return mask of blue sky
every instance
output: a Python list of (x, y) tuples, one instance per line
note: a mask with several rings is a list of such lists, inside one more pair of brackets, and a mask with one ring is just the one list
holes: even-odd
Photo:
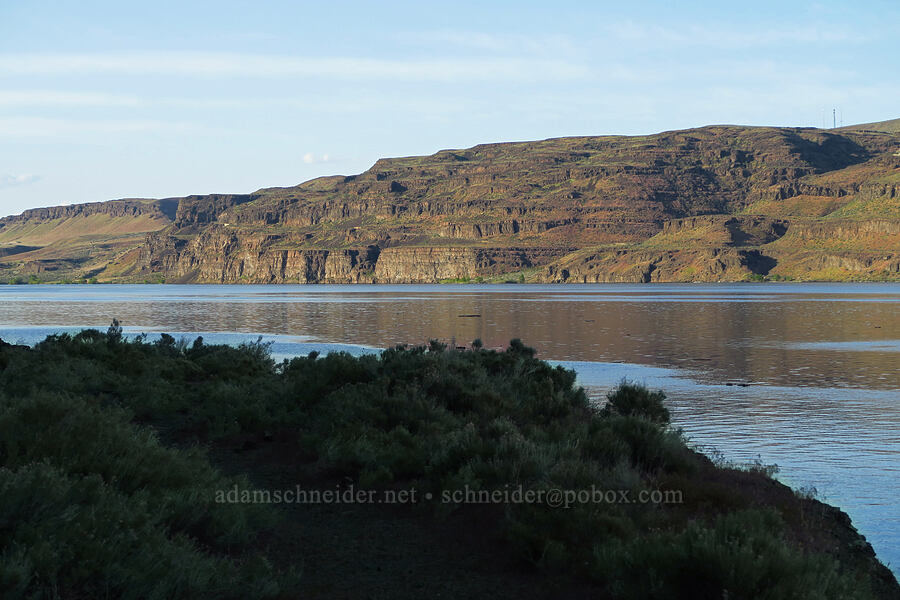
[(262, 187), (291, 185), (321, 175), (363, 172), (379, 157), (423, 154), (480, 143), (578, 135), (646, 133), (718, 123), (821, 127), (825, 111), (830, 126), (832, 106), (841, 110), (845, 124), (900, 117), (900, 5), (896, 2), (755, 2), (737, 6), (719, 2), (645, 2), (636, 7), (622, 2), (415, 2), (159, 1), (151, 2), (0, 0), (0, 216), (27, 208), (126, 197), (162, 197), (215, 192), (249, 192)]

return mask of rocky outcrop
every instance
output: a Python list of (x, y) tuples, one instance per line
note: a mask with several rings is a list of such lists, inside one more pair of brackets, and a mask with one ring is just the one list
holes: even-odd
[(27, 223), (37, 223), (60, 219), (65, 219), (75, 217), (86, 217), (98, 214), (107, 215), (113, 217), (136, 217), (146, 215), (156, 218), (171, 220), (178, 205), (178, 199), (148, 201), (136, 200), (118, 200), (41, 208), (27, 210), (18, 215), (10, 216), (0, 219), (0, 228), (7, 225)]
[(177, 200), (177, 209), (174, 220), (174, 226), (180, 229), (205, 225), (215, 222), (221, 214), (230, 208), (252, 201), (259, 197), (254, 195), (232, 195), (214, 194), (203, 196), (188, 196)]
[(676, 239), (690, 240), (692, 244), (702, 243), (707, 240), (710, 245), (722, 244), (730, 246), (759, 246), (773, 242), (785, 235), (791, 224), (789, 220), (755, 216), (744, 216), (734, 217), (722, 215), (711, 215), (672, 220), (664, 222), (659, 235), (664, 239)]
[(138, 260), (138, 266), (147, 272), (164, 273), (174, 273), (177, 267), (180, 251), (188, 243), (185, 239), (175, 237), (171, 235), (148, 235), (145, 242), (141, 247)]
[(569, 252), (571, 248), (550, 249), (443, 247), (391, 247), (383, 249), (376, 246), (342, 249), (284, 249), (270, 247), (269, 241), (239, 235), (220, 229), (216, 233), (208, 232), (190, 242), (170, 235), (150, 235), (141, 252), (138, 265), (143, 271), (162, 274), (167, 281), (233, 283), (429, 283), (443, 280), (472, 279), (484, 275), (495, 275), (545, 265)]
[(799, 196), (811, 196), (841, 198), (849, 196), (860, 196), (868, 198), (896, 198), (898, 193), (898, 186), (890, 184), (852, 181), (842, 185), (818, 185), (795, 181), (777, 186), (758, 195), (759, 199), (766, 200), (785, 200)]
[(774, 249), (772, 253), (778, 261), (787, 265), (795, 278), (818, 279), (858, 279), (895, 280), (900, 274), (900, 251), (851, 251), (831, 250), (827, 251), (795, 250), (782, 251)]
[(272, 247), (277, 238), (239, 235), (222, 227), (210, 230), (190, 241), (167, 235), (149, 235), (139, 258), (139, 267), (145, 272), (161, 273), (168, 281), (220, 283), (352, 283), (371, 282), (379, 252), (377, 247), (333, 250), (315, 249), (292, 249)]
[(440, 228), (439, 233), (442, 237), (461, 239), (475, 240), (487, 237), (492, 237), (505, 235), (510, 236), (518, 234), (540, 234), (553, 228), (572, 224), (578, 222), (577, 218), (552, 220), (545, 221), (519, 220), (513, 219), (501, 221), (478, 223), (446, 223)]
[(433, 247), (397, 247), (383, 250), (376, 266), (375, 275), (376, 280), (381, 283), (417, 283), (474, 278), (478, 275), (476, 250), (469, 248)]
[(796, 243), (814, 241), (833, 241), (837, 239), (855, 242), (870, 238), (874, 238), (878, 240), (886, 240), (891, 237), (900, 236), (900, 220), (875, 219), (858, 221), (852, 220), (839, 220), (799, 221), (792, 225), (788, 241)]
[(548, 282), (569, 283), (621, 283), (742, 281), (753, 275), (765, 275), (775, 266), (776, 260), (757, 251), (738, 250), (727, 248), (707, 248), (664, 251), (635, 251), (625, 250), (580, 254), (549, 266), (544, 273), (544, 277)]

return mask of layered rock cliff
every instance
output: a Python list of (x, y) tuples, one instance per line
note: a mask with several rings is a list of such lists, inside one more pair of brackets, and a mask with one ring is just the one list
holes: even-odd
[(176, 213), (180, 203), (178, 198), (159, 200), (118, 200), (30, 209), (18, 215), (6, 217), (0, 220), (0, 228), (8, 228), (17, 224), (36, 224), (77, 217), (88, 217), (94, 215), (106, 215), (112, 217), (130, 217), (147, 216), (160, 219), (172, 219)]
[[(294, 187), (262, 189), (251, 194), (194, 196), (154, 202), (119, 201), (36, 210), (0, 220), (0, 269), (9, 274), (23, 273), (42, 260), (46, 277), (92, 277), (112, 281), (152, 281), (280, 283), (434, 282), (447, 280), (608, 281), (727, 281), (767, 278), (804, 279), (897, 279), (900, 260), (900, 134), (870, 128), (833, 130), (715, 126), (636, 137), (608, 136), (483, 145), (464, 150), (443, 151), (431, 156), (383, 159), (361, 175), (318, 178)], [(65, 249), (58, 239), (23, 238), (23, 227), (52, 229), (63, 223), (81, 242), (81, 255)], [(116, 219), (122, 231), (107, 230), (99, 237), (86, 219), (100, 212)], [(124, 228), (121, 220), (143, 219), (141, 227)]]

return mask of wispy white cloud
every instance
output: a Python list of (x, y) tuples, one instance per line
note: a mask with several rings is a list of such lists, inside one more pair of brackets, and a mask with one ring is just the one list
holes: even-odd
[(144, 98), (141, 103), (151, 106), (159, 106), (180, 109), (203, 110), (251, 110), (284, 109), (320, 113), (341, 114), (383, 110), (424, 111), (444, 111), (463, 110), (459, 101), (448, 100), (445, 94), (438, 99), (413, 95), (400, 97), (395, 93), (381, 89), (368, 89), (353, 96), (345, 97), (341, 94), (334, 94), (342, 97), (326, 96), (318, 91), (314, 94), (286, 97), (273, 96), (263, 97), (258, 96), (229, 98), (213, 97), (175, 98)]
[(511, 58), (425, 59), (402, 60), (359, 58), (328, 58), (228, 53), (188, 53), (89, 54), (0, 54), (0, 75), (17, 75), (21, 76), (82, 74), (153, 75), (195, 77), (244, 77), (248, 78), (303, 77), (353, 81), (461, 82), (474, 81), (489, 81), (494, 82), (563, 80), (581, 77), (587, 72), (582, 65), (560, 60)]
[(0, 91), (0, 108), (60, 108), (73, 107), (84, 108), (167, 109), (203, 111), (218, 110), (290, 110), (334, 114), (341, 114), (383, 110), (401, 110), (409, 112), (461, 112), (466, 110), (464, 99), (458, 97), (450, 98), (446, 93), (438, 96), (405, 95), (400, 97), (392, 91), (379, 88), (361, 90), (354, 96), (333, 98), (325, 96), (318, 91), (312, 94), (289, 96), (242, 96), (232, 97), (210, 96), (181, 97), (148, 95), (124, 95), (88, 92), (72, 92), (61, 90), (16, 90)]
[(784, 44), (825, 44), (865, 42), (874, 38), (872, 34), (851, 29), (806, 25), (778, 28), (769, 27), (756, 29), (738, 28), (727, 24), (713, 25), (686, 24), (682, 26), (645, 24), (630, 21), (607, 24), (603, 29), (609, 36), (625, 41), (652, 45), (657, 44), (695, 46), (742, 47), (770, 46)]
[(4, 188), (25, 185), (37, 182), (42, 178), (38, 175), (34, 174), (0, 174), (0, 188)]
[(184, 124), (150, 120), (125, 120), (73, 119), (34, 117), (9, 117), (0, 119), (0, 137), (53, 137), (61, 135), (74, 134), (105, 133), (103, 134), (145, 132), (157, 130), (190, 129), (190, 125)]
[(141, 100), (135, 96), (101, 93), (46, 90), (16, 90), (14, 91), (0, 91), (0, 107), (25, 106), (99, 106), (107, 107), (118, 106), (131, 107), (141, 105)]
[(328, 154), (324, 154), (318, 155), (312, 152), (307, 152), (302, 158), (303, 162), (307, 164), (312, 164), (328, 162), (330, 158)]
[(396, 37), (399, 41), (434, 47), (451, 46), (495, 53), (520, 52), (531, 54), (567, 54), (575, 50), (578, 46), (570, 37), (563, 35), (547, 35), (503, 34), (472, 31), (433, 30), (429, 31), (401, 32)]

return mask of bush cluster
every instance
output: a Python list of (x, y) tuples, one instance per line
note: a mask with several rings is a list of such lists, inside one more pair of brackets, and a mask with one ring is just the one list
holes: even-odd
[[(703, 479), (717, 467), (688, 448), (679, 431), (671, 428), (664, 394), (625, 381), (610, 394), (604, 407), (594, 406), (576, 384), (574, 372), (537, 360), (534, 351), (515, 339), (503, 353), (481, 347), (459, 352), (436, 342), (420, 347), (395, 347), (378, 355), (312, 354), (275, 364), (262, 340), (235, 348), (163, 337), (151, 344), (143, 337), (127, 340), (116, 322), (108, 330), (51, 336), (32, 349), (0, 347), (0, 585), (5, 597), (112, 594), (123, 597), (264, 597), (278, 594), (279, 575), (252, 549), (256, 532), (272, 524), (270, 512), (246, 505), (214, 505), (211, 492), (232, 486), (191, 443), (213, 445), (238, 436), (288, 436), (296, 453), (278, 460), (310, 464), (327, 476), (352, 478), (362, 487), (414, 486), (438, 497), (443, 489), (499, 490), (518, 485), (533, 490), (625, 489), (634, 497), (642, 490), (681, 490), (684, 502), (672, 505), (585, 503), (562, 509), (536, 503), (503, 506), (499, 528), (523, 565), (585, 577), (615, 596), (657, 598), (866, 597), (865, 583), (829, 558), (804, 551), (777, 509), (761, 507), (738, 492)], [(458, 507), (439, 505), (435, 518)]]

